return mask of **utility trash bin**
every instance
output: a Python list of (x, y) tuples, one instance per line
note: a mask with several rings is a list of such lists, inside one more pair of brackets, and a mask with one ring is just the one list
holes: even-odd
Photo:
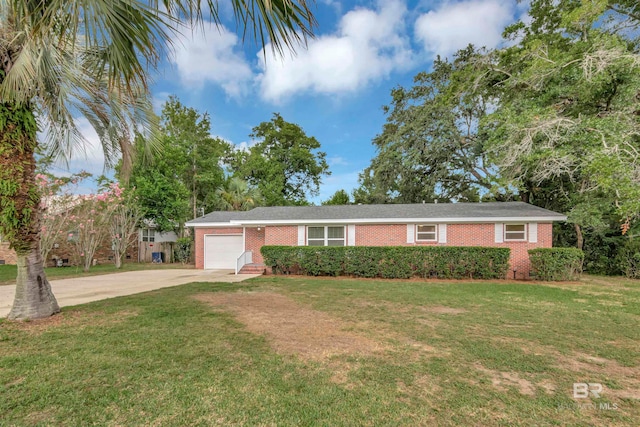
[(155, 263), (163, 263), (164, 261), (164, 253), (162, 252), (152, 252), (152, 262)]

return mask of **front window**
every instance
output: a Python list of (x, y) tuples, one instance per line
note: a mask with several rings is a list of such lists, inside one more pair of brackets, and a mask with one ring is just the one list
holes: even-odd
[(307, 230), (307, 246), (345, 246), (345, 233), (344, 226), (310, 226)]
[(146, 228), (142, 230), (142, 241), (145, 242), (154, 242), (155, 240), (155, 230), (153, 229)]
[(526, 241), (526, 228), (525, 224), (505, 224), (505, 230), (504, 241)]
[(416, 232), (417, 230), (416, 241), (437, 241), (437, 229), (436, 225), (417, 225)]

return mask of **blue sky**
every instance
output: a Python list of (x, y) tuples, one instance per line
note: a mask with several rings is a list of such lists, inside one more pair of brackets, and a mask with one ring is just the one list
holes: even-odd
[[(252, 41), (241, 42), (232, 24), (218, 28), (207, 27), (193, 34), (187, 31), (183, 37), (174, 41), (175, 49), (154, 74), (154, 104), (158, 110), (169, 95), (176, 95), (186, 105), (211, 114), (212, 133), (242, 147), (252, 143), (249, 137), (251, 129), (277, 112), (286, 120), (300, 125), (308, 135), (316, 137), (326, 152), (332, 175), (324, 178), (319, 196), (311, 199), (317, 203), (330, 197), (336, 190), (343, 188), (350, 191), (357, 186), (357, 177), (375, 154), (371, 141), (382, 129), (385, 119), (381, 106), (389, 103), (391, 89), (397, 85), (409, 86), (415, 73), (429, 69), (436, 55), (448, 56), (469, 43), (492, 48), (500, 45), (502, 28), (520, 18), (526, 19), (526, 2), (518, 3), (514, 0), (421, 1), (388, 0), (384, 1), (352, 1), (318, 0), (312, 7), (318, 22), (315, 39), (309, 40), (307, 48), (298, 47), (294, 56), (274, 57), (267, 45), (266, 62), (261, 48)], [(76, 157), (69, 165), (72, 170), (84, 169), (96, 174), (103, 172), (97, 141), (87, 123), (80, 120), (80, 126), (90, 143), (86, 155)]]

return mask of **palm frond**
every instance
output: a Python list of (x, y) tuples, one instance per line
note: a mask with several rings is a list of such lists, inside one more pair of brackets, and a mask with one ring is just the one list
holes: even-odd
[[(134, 133), (144, 133), (149, 144), (144, 153), (150, 153), (159, 150), (160, 140), (157, 135), (158, 118), (153, 114), (149, 90), (149, 70), (154, 68), (185, 22), (194, 26), (209, 18), (217, 25), (222, 25), (217, 0), (187, 0), (0, 0), (0, 98), (5, 102), (31, 105), (36, 108), (47, 152), (60, 159), (68, 159), (78, 150), (82, 151), (86, 143), (77, 127), (75, 117), (84, 116), (100, 136), (107, 166), (113, 166), (121, 154), (131, 155), (131, 140)], [(270, 41), (273, 50), (282, 54), (285, 47), (294, 48), (295, 43), (304, 41), (311, 35), (315, 22), (306, 0), (231, 0), (233, 12), (241, 31), (264, 45)]]

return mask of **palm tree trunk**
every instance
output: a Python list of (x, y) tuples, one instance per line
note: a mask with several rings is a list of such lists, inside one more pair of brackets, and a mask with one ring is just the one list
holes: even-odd
[(36, 163), (34, 153), (37, 145), (36, 134), (37, 127), (31, 106), (8, 103), (0, 103), (0, 191), (0, 232), (4, 234), (17, 255), (18, 269), (15, 299), (9, 318), (14, 319), (33, 319), (47, 317), (60, 311), (44, 271), (43, 261), (40, 251), (40, 223), (41, 213), (40, 198), (35, 183), (35, 173)]
[(9, 315), (9, 319), (35, 319), (47, 317), (60, 311), (57, 301), (52, 292), (51, 287), (46, 277), (40, 252), (37, 248), (32, 250), (27, 254), (18, 254), (17, 261), (17, 281), (16, 292), (13, 306)]

